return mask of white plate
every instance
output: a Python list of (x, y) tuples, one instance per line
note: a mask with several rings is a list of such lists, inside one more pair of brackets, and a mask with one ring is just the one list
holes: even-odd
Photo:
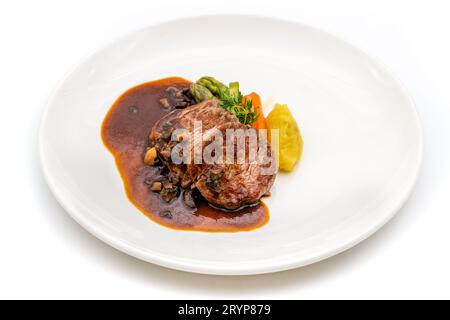
[[(252, 274), (273, 272), (303, 266), (339, 253), (368, 237), (391, 218), (406, 200), (412, 189), (419, 170), (422, 154), (422, 138), (419, 120), (412, 102), (399, 83), (388, 70), (364, 53), (332, 35), (304, 25), (263, 17), (222, 15), (178, 20), (149, 27), (122, 38), (95, 53), (77, 67), (62, 83), (51, 97), (44, 116), (40, 133), (40, 152), (44, 174), (53, 193), (70, 215), (94, 235), (116, 248), (141, 259), (171, 268), (209, 274)], [(149, 220), (128, 201), (112, 156), (103, 145), (100, 136), (100, 126), (106, 113), (116, 98), (128, 88), (147, 81), (170, 76), (179, 76), (193, 80), (203, 75), (212, 75), (224, 81), (238, 80), (244, 90), (259, 92), (264, 100), (272, 99), (289, 105), (301, 128), (304, 139), (304, 157), (294, 173), (278, 175), (271, 197), (266, 200), (272, 217), (267, 225), (251, 232), (231, 233), (211, 233), (171, 230)]]

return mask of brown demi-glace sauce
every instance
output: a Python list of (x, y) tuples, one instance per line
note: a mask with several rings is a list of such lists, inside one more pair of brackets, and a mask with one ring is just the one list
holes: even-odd
[(232, 232), (253, 230), (266, 224), (269, 219), (268, 209), (261, 201), (257, 204), (232, 213), (219, 210), (208, 205), (204, 199), (197, 202), (197, 208), (191, 208), (185, 205), (181, 195), (168, 204), (162, 199), (159, 194), (151, 191), (148, 184), (161, 178), (160, 167), (147, 166), (143, 161), (143, 156), (148, 145), (148, 136), (151, 129), (156, 122), (170, 111), (162, 106), (159, 101), (166, 96), (165, 91), (167, 87), (171, 86), (179, 88), (188, 86), (190, 82), (177, 76), (147, 83), (131, 88), (119, 97), (107, 114), (104, 120), (101, 133), (104, 144), (114, 156), (119, 171), (123, 180), (126, 193), (130, 201), (149, 218), (162, 225), (175, 229), (214, 232)]

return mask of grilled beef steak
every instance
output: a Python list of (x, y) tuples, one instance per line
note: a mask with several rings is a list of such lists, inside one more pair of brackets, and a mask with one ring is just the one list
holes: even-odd
[[(227, 129), (241, 129), (257, 135), (257, 130), (239, 122), (238, 118), (221, 107), (218, 100), (213, 99), (182, 109), (174, 110), (157, 122), (152, 129), (149, 137), (151, 146), (155, 147), (161, 160), (167, 165), (171, 172), (177, 175), (181, 187), (191, 189), (197, 189), (206, 200), (214, 206), (230, 210), (235, 210), (258, 201), (261, 197), (268, 192), (274, 181), (276, 174), (275, 170), (263, 170), (275, 165), (275, 160), (269, 144), (262, 157), (255, 162), (248, 161), (238, 162), (237, 155), (243, 152), (247, 161), (252, 150), (257, 153), (259, 145), (250, 145), (249, 139), (245, 138), (245, 143), (238, 144), (238, 139), (233, 139), (231, 146), (234, 150), (234, 157), (231, 162), (225, 161), (227, 153), (225, 142)], [(220, 132), (223, 138), (222, 157), (222, 162), (218, 161), (206, 163), (199, 163), (194, 160), (196, 149), (202, 152), (213, 142), (206, 137), (213, 132)], [(173, 162), (171, 156), (173, 148), (183, 141), (188, 143), (190, 150), (189, 161), (179, 164)], [(182, 133), (177, 135), (175, 129), (185, 129), (189, 134)], [(194, 135), (203, 133), (203, 139), (193, 139)], [(196, 125), (196, 121), (201, 121), (201, 129)], [(202, 144), (197, 146), (193, 143)]]

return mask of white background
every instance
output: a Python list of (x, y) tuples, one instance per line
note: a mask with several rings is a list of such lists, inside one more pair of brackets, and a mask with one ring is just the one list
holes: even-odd
[[(112, 298), (181, 299), (246, 298), (260, 299), (366, 298), (450, 298), (450, 110), (449, 106), (450, 92), (450, 4), (446, 1), (387, 1), (383, 0), (373, 1), (246, 1), (242, 0), (212, 1), (116, 1), (112, 0), (70, 1), (19, 1), (3, 2), (0, 6), (0, 100), (2, 145), (0, 159), (0, 298)], [(425, 156), (421, 175), (412, 197), (392, 221), (368, 240), (343, 254), (305, 268), (268, 275), (244, 277), (222, 277), (198, 275), (169, 270), (134, 259), (100, 242), (75, 223), (54, 200), (43, 179), (37, 154), (37, 131), (47, 96), (62, 77), (86, 55), (117, 37), (144, 26), (168, 19), (208, 13), (247, 13), (291, 19), (330, 31), (381, 60), (397, 74), (414, 98), (423, 123), (425, 138)]]

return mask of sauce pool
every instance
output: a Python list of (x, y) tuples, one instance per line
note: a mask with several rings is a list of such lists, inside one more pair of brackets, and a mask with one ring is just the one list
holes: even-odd
[(171, 111), (162, 106), (159, 101), (166, 96), (165, 89), (169, 87), (186, 88), (191, 83), (183, 78), (173, 77), (145, 83), (130, 89), (120, 96), (109, 110), (102, 124), (101, 133), (103, 142), (114, 157), (118, 169), (122, 178), (128, 199), (142, 212), (153, 221), (170, 228), (181, 230), (191, 230), (211, 232), (233, 232), (253, 230), (266, 224), (269, 219), (269, 213), (265, 204), (261, 201), (257, 204), (232, 213), (223, 211), (209, 206), (205, 200), (201, 199), (197, 203), (197, 209), (186, 206), (181, 195), (168, 204), (158, 194), (150, 190), (149, 182), (161, 178), (161, 167), (146, 165), (143, 161), (143, 156), (148, 145), (148, 136), (154, 124)]

